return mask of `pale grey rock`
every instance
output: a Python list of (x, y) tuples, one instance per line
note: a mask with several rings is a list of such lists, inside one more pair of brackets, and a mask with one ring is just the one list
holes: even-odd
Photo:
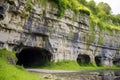
[[(0, 21), (0, 48), (5, 48), (11, 50), (15, 50), (18, 52), (24, 48), (22, 47), (34, 47), (43, 48), (47, 50), (52, 53), (53, 57), (52, 58), (53, 61), (70, 60), (77, 60), (79, 54), (85, 55), (83, 54), (85, 54), (89, 56), (90, 58), (90, 62), (94, 62), (95, 60), (95, 56), (99, 56), (102, 65), (112, 66), (114, 58), (115, 53), (120, 44), (119, 38), (120, 36), (120, 34), (115, 34), (113, 35), (107, 34), (104, 32), (102, 32), (101, 36), (103, 36), (103, 40), (104, 40), (103, 44), (99, 44), (98, 42), (99, 36), (98, 28), (95, 29), (96, 33), (96, 37), (93, 42), (94, 43), (89, 44), (89, 39), (87, 43), (85, 39), (85, 34), (88, 33), (88, 37), (90, 38), (89, 26), (90, 26), (89, 20), (89, 16), (87, 14), (79, 13), (75, 19), (73, 21), (73, 11), (67, 9), (64, 16), (60, 19), (57, 15), (58, 9), (54, 8), (51, 8), (50, 5), (44, 9), (43, 7), (39, 6), (36, 4), (33, 8), (33, 10), (31, 10), (30, 15), (28, 18), (24, 18), (20, 17), (18, 13), (22, 13), (25, 9), (24, 3), (25, 5), (26, 1), (27, 0), (14, 0), (13, 3), (15, 4), (11, 5), (10, 4), (10, 3), (7, 4), (8, 6), (0, 4), (0, 16), (5, 15), (3, 19), (1, 20)], [(31, 1), (34, 3), (34, 0)], [(87, 48), (88, 46), (88, 50)]]

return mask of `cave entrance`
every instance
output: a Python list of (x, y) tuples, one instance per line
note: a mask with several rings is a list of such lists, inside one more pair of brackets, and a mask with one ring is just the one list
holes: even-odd
[(120, 66), (120, 58), (115, 58), (117, 59), (113, 59), (113, 64), (117, 66)]
[(83, 54), (79, 54), (77, 58), (77, 63), (80, 65), (88, 65), (90, 63), (90, 59), (89, 55)]
[(97, 66), (101, 66), (101, 56), (97, 56), (96, 55), (95, 60)]
[(19, 53), (17, 55), (18, 60), (17, 65), (23, 65), (25, 67), (33, 67), (42, 66), (48, 62), (50, 62), (52, 57), (52, 54), (48, 51), (46, 49), (33, 47), (34, 48), (25, 48)]

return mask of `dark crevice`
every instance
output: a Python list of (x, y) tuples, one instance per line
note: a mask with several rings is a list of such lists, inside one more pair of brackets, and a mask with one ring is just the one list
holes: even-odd
[(20, 53), (19, 52), (17, 56), (18, 60), (17, 65), (23, 65), (25, 67), (29, 67), (42, 66), (48, 62), (50, 62), (52, 57), (52, 54), (48, 51), (46, 49), (38, 48), (34, 48), (36, 47), (32, 48), (27, 48), (23, 49)]
[(3, 6), (0, 6), (0, 13), (3, 14), (4, 10)]
[(97, 56), (96, 55), (95, 60), (97, 66), (101, 66), (101, 56)]
[(120, 59), (119, 58), (115, 58), (114, 60), (113, 58), (113, 64), (117, 66), (120, 66), (119, 63), (120, 65)]

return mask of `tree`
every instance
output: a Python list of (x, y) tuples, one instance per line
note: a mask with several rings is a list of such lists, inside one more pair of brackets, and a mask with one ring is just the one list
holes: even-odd
[(86, 5), (87, 4), (86, 0), (78, 0), (81, 4)]
[(93, 14), (96, 14), (97, 12), (96, 4), (94, 0), (92, 0), (87, 3), (87, 7), (91, 10)]
[(111, 12), (111, 8), (107, 3), (101, 2), (96, 6), (101, 10), (103, 10), (106, 14), (110, 14)]

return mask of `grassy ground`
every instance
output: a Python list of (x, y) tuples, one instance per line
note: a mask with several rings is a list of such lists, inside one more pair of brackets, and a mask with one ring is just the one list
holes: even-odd
[(25, 69), (19, 66), (13, 65), (10, 64), (3, 55), (5, 53), (7, 55), (8, 54), (9, 55), (12, 53), (10, 51), (10, 54), (5, 52), (9, 52), (8, 51), (2, 50), (0, 50), (0, 80), (42, 80), (35, 75), (31, 74), (26, 71), (25, 70)]
[(120, 69), (120, 67), (113, 66), (111, 67), (107, 66), (109, 67), (101, 67), (103, 66), (99, 67), (95, 65), (95, 63), (88, 64), (84, 64), (80, 65), (75, 61), (62, 61), (58, 62), (55, 62), (57, 63), (53, 62), (47, 63), (45, 65), (41, 66), (36, 66), (36, 68), (48, 69), (55, 70), (101, 70), (114, 69)]
[[(29, 72), (25, 71), (26, 70), (22, 67), (14, 65), (11, 65), (6, 58), (10, 57), (15, 58), (14, 52), (11, 52), (4, 49), (0, 50), (0, 80), (42, 80), (40, 77), (42, 76), (39, 76), (39, 79), (38, 76), (34, 74), (30, 74)], [(53, 62), (47, 63), (45, 65), (38, 67), (37, 65), (37, 68), (45, 69), (64, 70), (91, 70), (106, 69), (120, 69), (119, 67), (109, 67), (111, 68), (107, 67), (98, 67), (94, 64), (84, 65), (86, 64), (80, 65), (75, 61), (62, 61), (60, 62), (55, 62), (57, 63)]]

